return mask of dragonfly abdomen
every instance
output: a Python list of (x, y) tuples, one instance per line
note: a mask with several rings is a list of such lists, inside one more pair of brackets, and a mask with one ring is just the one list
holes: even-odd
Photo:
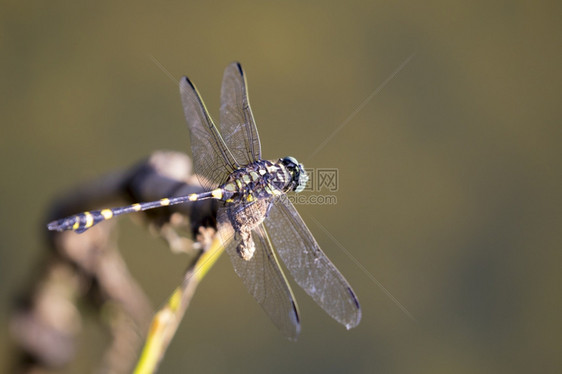
[(166, 198), (150, 202), (138, 203), (123, 207), (94, 210), (81, 213), (48, 223), (48, 230), (63, 231), (70, 230), (81, 233), (101, 222), (123, 214), (143, 211), (151, 209), (207, 199), (212, 198), (216, 198), (221, 199), (223, 195), (221, 188), (198, 194), (192, 194), (183, 196)]

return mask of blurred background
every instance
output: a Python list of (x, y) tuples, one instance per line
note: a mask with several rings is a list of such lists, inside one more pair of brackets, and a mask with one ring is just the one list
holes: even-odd
[[(127, 167), (159, 148), (189, 152), (189, 140), (176, 83), (185, 74), (196, 83), (212, 115), (217, 119), (222, 71), (233, 59), (242, 62), (248, 78), (250, 96), (266, 159), (291, 155), (311, 168), (338, 168), (337, 205), (301, 205), (297, 207), (329, 257), (352, 284), (363, 306), (362, 324), (349, 332), (329, 317), (294, 285), (302, 316), (302, 333), (297, 344), (285, 340), (238, 280), (225, 255), (201, 284), (161, 366), (160, 373), (391, 373), (560, 372), (562, 367), (561, 274), (560, 132), (561, 50), (560, 2), (377, 2), (373, 1), (283, 2), (172, 2), (144, 5), (134, 2), (3, 2), (0, 6), (0, 164), (2, 169), (0, 223), (0, 325), (7, 326), (12, 299), (33, 276), (44, 251), (45, 210), (56, 194), (111, 171)], [(130, 269), (158, 307), (181, 279), (187, 261), (169, 252), (164, 244), (124, 217), (120, 221), (120, 244)], [(78, 372), (97, 362), (108, 338), (95, 320), (87, 318), (77, 360), (66, 372)], [(7, 327), (0, 329), (0, 363), (9, 362), (13, 347)], [(370, 277), (376, 278), (415, 318), (411, 320)], [(331, 234), (371, 275), (365, 273), (330, 239)]]

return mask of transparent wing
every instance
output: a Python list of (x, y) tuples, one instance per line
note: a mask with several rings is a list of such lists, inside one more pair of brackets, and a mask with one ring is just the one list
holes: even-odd
[(222, 136), (235, 159), (240, 165), (244, 166), (250, 163), (261, 159), (261, 149), (259, 137), (251, 109), (248, 96), (246, 79), (240, 63), (234, 62), (227, 67), (224, 72), (221, 91), (220, 126)]
[(194, 171), (201, 177), (200, 181), (204, 188), (209, 190), (219, 185), (224, 182), (229, 174), (240, 166), (236, 161), (229, 150), (213, 122), (197, 90), (187, 77), (182, 77), (180, 81), (180, 93), (185, 116), (190, 133), (192, 154), (194, 167)]
[(274, 200), (264, 223), (276, 251), (297, 283), (333, 318), (344, 325), (349, 329), (356, 326), (361, 318), (361, 312), (358, 300), (350, 285), (322, 251), (318, 244), (293, 205), (284, 195)]
[(252, 258), (248, 261), (241, 258), (236, 249), (238, 242), (234, 230), (228, 221), (226, 209), (221, 207), (218, 213), (219, 229), (218, 231), (230, 257), (235, 271), (242, 280), (249, 292), (258, 302), (278, 329), (287, 337), (292, 340), (296, 340), (300, 331), (300, 325), (298, 308), (288, 282), (281, 269), (278, 261), (272, 249), (270, 240), (264, 228), (261, 224), (251, 233), (256, 249)]

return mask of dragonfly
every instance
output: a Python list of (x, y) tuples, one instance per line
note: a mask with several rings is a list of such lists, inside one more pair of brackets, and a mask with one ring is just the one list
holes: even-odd
[(217, 222), (217, 234), (230, 258), (235, 271), (249, 291), (280, 331), (292, 341), (299, 336), (301, 320), (295, 297), (278, 259), (277, 254), (297, 284), (329, 315), (348, 329), (357, 326), (361, 318), (361, 308), (357, 297), (348, 282), (324, 253), (292, 203), (286, 193), (304, 191), (309, 178), (302, 164), (293, 157), (288, 156), (273, 160), (262, 160), (260, 139), (249, 101), (246, 77), (240, 63), (234, 62), (225, 69), (221, 88), (220, 131), (213, 121), (195, 85), (186, 77), (182, 77), (179, 84), (181, 100), (190, 135), (194, 170), (205, 192), (175, 197), (168, 197), (155, 201), (138, 203), (123, 207), (88, 211), (48, 223), (48, 230), (71, 230), (81, 233), (101, 222), (123, 214), (142, 211), (149, 209), (210, 199), (218, 199)]

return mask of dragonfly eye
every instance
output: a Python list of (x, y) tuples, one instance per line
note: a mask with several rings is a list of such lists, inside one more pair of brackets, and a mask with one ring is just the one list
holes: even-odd
[(307, 184), (309, 178), (305, 170), (303, 165), (298, 162), (294, 157), (288, 156), (280, 160), (288, 169), (292, 176), (293, 187), (293, 191), (298, 192), (303, 191)]
[(282, 157), (281, 161), (286, 167), (290, 169), (294, 169), (298, 167), (299, 163), (298, 162), (294, 157), (288, 156), (283, 158)]
[(294, 190), (295, 192), (299, 192), (303, 191), (306, 187), (309, 178), (302, 164), (299, 164), (299, 171), (298, 175), (297, 184)]

